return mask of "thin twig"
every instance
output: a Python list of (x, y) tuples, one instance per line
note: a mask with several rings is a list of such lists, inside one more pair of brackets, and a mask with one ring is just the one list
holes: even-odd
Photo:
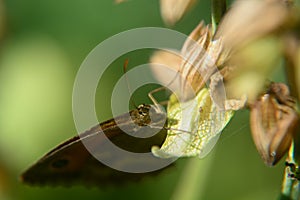
[(299, 153), (296, 153), (299, 146), (294, 143), (291, 146), (287, 160), (284, 174), (284, 178), (283, 180), (281, 193), (279, 199), (280, 200), (298, 200), (300, 197), (299, 169), (299, 164), (298, 166), (299, 160), (299, 156), (296, 155)]

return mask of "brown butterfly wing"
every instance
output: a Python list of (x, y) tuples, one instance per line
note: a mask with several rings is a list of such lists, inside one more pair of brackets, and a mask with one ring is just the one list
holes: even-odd
[[(98, 125), (76, 137), (70, 139), (58, 146), (48, 153), (22, 174), (21, 178), (23, 182), (34, 185), (71, 185), (75, 184), (94, 185), (100, 186), (112, 184), (121, 184), (130, 181), (138, 181), (142, 179), (146, 176), (154, 175), (160, 172), (162, 170), (146, 173), (128, 173), (119, 171), (111, 168), (103, 164), (91, 155), (82, 142), (96, 148), (98, 145), (106, 145), (103, 137), (107, 137), (112, 142), (121, 148), (133, 152), (142, 153), (151, 151), (151, 147), (155, 145), (161, 146), (166, 136), (166, 130), (162, 129), (158, 134), (148, 138), (141, 138), (133, 137), (125, 133), (116, 125), (116, 121), (122, 126), (130, 129), (133, 123), (129, 122), (128, 115), (122, 115), (114, 120), (109, 120)], [(128, 162), (124, 157), (114, 158), (115, 162), (132, 165), (133, 168), (135, 164), (141, 164), (133, 161)], [(150, 165), (153, 160), (160, 159), (153, 156), (145, 165)], [(131, 117), (136, 115), (137, 109), (130, 112)], [(97, 153), (110, 156), (108, 152), (97, 152)], [(139, 130), (133, 130), (139, 134), (144, 134), (139, 132)]]

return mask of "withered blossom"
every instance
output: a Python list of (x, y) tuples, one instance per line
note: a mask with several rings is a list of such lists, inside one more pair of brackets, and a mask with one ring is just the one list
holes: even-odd
[(300, 40), (299, 36), (294, 34), (289, 34), (291, 35), (286, 36), (285, 41), (284, 55), (286, 59), (286, 64), (287, 68), (286, 73), (287, 71), (287, 76), (289, 80), (289, 84), (295, 86), (291, 88), (291, 94), (299, 100), (300, 98)]
[[(173, 51), (162, 50), (158, 50), (153, 53), (153, 54), (150, 59), (150, 61), (152, 68), (151, 67), (152, 72), (157, 80), (164, 85), (168, 85), (168, 88), (175, 90), (180, 87), (180, 84), (178, 80), (174, 79), (177, 75), (177, 73), (179, 70), (182, 59), (179, 52), (178, 51), (176, 55), (173, 49)], [(154, 64), (159, 67), (154, 67), (153, 68)], [(169, 80), (175, 80), (170, 82)], [(169, 84), (172, 83), (171, 85)]]
[(292, 14), (287, 6), (280, 1), (249, 0), (235, 1), (230, 10), (226, 14), (222, 20), (216, 34), (215, 38), (222, 37), (225, 47), (231, 49), (236, 49), (246, 45), (247, 44), (252, 41), (272, 33), (272, 34), (277, 32), (281, 30), (282, 26), (286, 25), (289, 21)]
[(233, 68), (230, 73), (230, 78), (227, 78), (225, 83), (227, 94), (230, 98), (238, 98), (246, 94), (248, 103), (255, 101), (257, 97), (264, 89), (266, 81), (271, 78), (273, 70), (280, 66), (281, 57), (281, 53), (283, 46), (282, 41), (276, 37), (272, 36), (266, 36), (266, 37), (258, 39), (250, 43), (246, 46), (230, 56), (227, 64)]
[(285, 45), (284, 36), (290, 32), (290, 27), (300, 19), (296, 10), (287, 5), (284, 1), (278, 1), (244, 0), (235, 2), (232, 7), (224, 17), (217, 31), (215, 38), (222, 38), (224, 47), (230, 54), (227, 58), (226, 64), (236, 69), (231, 72), (231, 78), (227, 80), (226, 85), (227, 95), (232, 98), (238, 98), (245, 94), (247, 95), (248, 102), (252, 103), (263, 90), (265, 85), (266, 80), (270, 79), (274, 69), (280, 65)]
[[(223, 60), (222, 47), (222, 39), (212, 40), (213, 36), (212, 29), (210, 25), (205, 25), (204, 22), (200, 22), (198, 26), (193, 30), (185, 42), (181, 50), (180, 55), (171, 54), (165, 51), (159, 51), (154, 54), (150, 60), (151, 63), (160, 63), (168, 66), (173, 69), (181, 75), (180, 92), (182, 99), (186, 101), (194, 97), (192, 96), (198, 93), (205, 85), (222, 64)], [(159, 72), (153, 70), (159, 80), (163, 80), (159, 76)], [(188, 89), (191, 85), (193, 91)], [(176, 64), (173, 62), (177, 62)]]
[[(219, 27), (216, 38), (221, 37), (223, 41), (224, 48), (230, 52), (228, 59), (225, 63), (234, 68), (231, 72), (230, 77), (225, 82), (227, 95), (233, 98), (246, 94), (247, 98), (247, 102), (250, 106), (250, 122), (253, 139), (257, 149), (266, 164), (270, 166), (275, 165), (288, 151), (297, 131), (299, 124), (299, 113), (298, 115), (295, 101), (299, 98), (299, 79), (300, 75), (299, 66), (300, 50), (299, 39), (299, 27), (300, 21), (299, 10), (295, 7), (291, 7), (290, 2), (284, 1), (261, 1), (255, 0), (251, 1), (245, 0), (236, 2), (233, 7), (225, 16)], [(287, 73), (287, 81), (293, 93), (289, 94), (289, 89), (286, 85), (272, 83), (268, 91), (265, 92), (266, 83), (273, 78), (272, 73), (275, 69), (281, 66), (283, 58), (285, 61), (285, 70)]]
[(295, 100), (290, 96), (288, 87), (282, 83), (272, 83), (268, 91), (259, 98), (254, 104), (250, 106), (250, 119), (252, 135), (254, 142), (259, 153), (266, 164), (270, 166), (275, 165), (288, 151), (299, 124), (299, 117), (296, 111), (296, 107)]
[[(199, 92), (210, 80), (213, 74), (217, 71), (230, 71), (230, 73), (222, 74), (223, 79), (218, 81), (225, 81), (226, 94), (229, 99), (240, 100), (247, 98), (248, 103), (255, 101), (258, 95), (262, 92), (266, 82), (271, 76), (273, 69), (279, 65), (285, 46), (283, 38), (283, 34), (287, 32), (292, 23), (299, 21), (295, 10), (282, 1), (243, 0), (235, 2), (232, 7), (224, 17), (214, 36), (210, 26), (205, 26), (203, 22), (198, 25), (189, 36), (182, 49), (181, 54), (184, 60), (182, 60), (179, 72), (183, 78), (182, 91), (186, 91), (185, 84), (187, 83), (191, 85), (195, 93)], [(193, 96), (186, 92), (183, 97), (188, 100)]]
[[(243, 1), (237, 1), (225, 16), (217, 32), (215, 38), (222, 38), (224, 47), (229, 53), (225, 64), (233, 68), (225, 81), (227, 96), (233, 98), (237, 98), (243, 95), (247, 95), (247, 102), (250, 106), (250, 120), (253, 139), (258, 150), (265, 163), (270, 166), (275, 165), (284, 155), (288, 150), (295, 135), (296, 130), (299, 125), (299, 116), (296, 110), (295, 99), (290, 95), (288, 87), (283, 84), (278, 84), (272, 83), (268, 91), (264, 92), (268, 80), (272, 79), (272, 71), (280, 66), (281, 62), (285, 54), (286, 62), (291, 64), (290, 69), (288, 65), (286, 72), (290, 72), (293, 67), (293, 74), (288, 77), (299, 77), (299, 51), (299, 38), (295, 40), (295, 31), (292, 27), (299, 26), (299, 15), (296, 9), (292, 8), (285, 1), (273, 1), (245, 0)], [(294, 78), (294, 81), (290, 82), (293, 87), (297, 85), (298, 79)], [(293, 91), (293, 96), (297, 97), (296, 92)], [(286, 45), (288, 37), (290, 44)], [(293, 34), (293, 40), (290, 39)]]
[(117, 4), (123, 3), (127, 1), (128, 0), (114, 0), (114, 3)]
[[(216, 40), (212, 40), (213, 35), (211, 26), (209, 25), (205, 26), (202, 21), (192, 32), (187, 39), (182, 49), (181, 53), (185, 60), (182, 61), (179, 71), (183, 78), (182, 83), (182, 87), (181, 91), (187, 91), (185, 87), (187, 83), (192, 86), (193, 89), (196, 94), (204, 87), (206, 83), (214, 72), (218, 70), (217, 66), (219, 66), (218, 62), (221, 54), (222, 48), (222, 43), (221, 39)], [(183, 94), (184, 98), (188, 100), (188, 99), (192, 98), (192, 95), (187, 93), (188, 94)]]
[[(283, 84), (271, 83), (269, 90), (265, 92), (266, 84), (271, 77), (275, 67), (279, 67), (284, 54), (293, 69), (294, 82), (297, 87), (296, 92), (292, 92), (294, 96), (299, 95), (300, 59), (299, 35), (291, 34), (291, 27), (295, 27), (300, 20), (296, 10), (291, 8), (285, 1), (274, 1), (246, 0), (235, 2), (233, 6), (225, 16), (214, 36), (211, 26), (205, 26), (203, 21), (195, 28), (186, 41), (181, 51), (181, 65), (168, 63), (174, 65), (183, 79), (180, 86), (186, 101), (193, 97), (185, 92), (185, 84), (191, 85), (196, 95), (208, 82), (211, 95), (215, 102), (221, 104), (225, 110), (238, 110), (249, 104), (251, 111), (251, 127), (253, 139), (260, 154), (267, 165), (275, 165), (284, 155), (288, 150), (294, 137), (296, 128), (299, 123), (299, 117), (296, 108), (295, 99), (291, 97), (288, 87)], [(291, 44), (287, 45), (287, 36), (293, 35)], [(226, 94), (227, 99), (223, 98), (221, 94)], [(177, 55), (176, 63), (180, 60)], [(155, 57), (160, 57), (159, 52)], [(225, 86), (225, 90), (219, 85)]]
[(196, 0), (160, 0), (160, 9), (162, 18), (166, 25), (173, 25), (182, 18), (183, 15), (195, 4)]
[[(167, 136), (161, 148), (155, 147), (152, 148), (152, 153), (161, 158), (197, 156), (201, 159), (210, 152), (216, 143), (223, 129), (230, 121), (234, 114), (233, 110), (241, 109), (242, 105), (237, 101), (226, 104), (227, 100), (225, 98), (221, 98), (215, 101), (214, 97), (224, 96), (219, 94), (219, 82), (222, 82), (223, 78), (216, 75), (223, 60), (221, 55), (222, 49), (222, 39), (212, 40), (213, 33), (210, 25), (206, 26), (201, 22), (193, 31), (189, 36), (182, 47), (181, 54), (182, 58), (178, 60), (178, 56), (162, 51), (156, 52), (150, 60), (154, 63), (160, 63), (166, 65), (171, 65), (170, 68), (175, 68), (182, 79), (180, 83), (179, 94), (171, 95), (167, 106), (168, 128)], [(176, 64), (172, 67), (172, 61), (175, 62), (181, 61), (180, 65)], [(208, 88), (205, 86), (209, 79), (212, 84), (206, 86), (212, 86)], [(189, 91), (191, 85), (194, 91)], [(216, 93), (212, 99), (211, 93)], [(227, 105), (224, 110), (224, 105)], [(165, 58), (169, 60), (162, 60)]]

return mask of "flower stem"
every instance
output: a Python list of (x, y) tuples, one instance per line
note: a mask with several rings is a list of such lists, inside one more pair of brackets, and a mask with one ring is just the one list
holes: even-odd
[(293, 143), (291, 146), (287, 160), (285, 169), (284, 176), (281, 193), (279, 199), (280, 200), (298, 200), (300, 197), (300, 183), (299, 178), (300, 180), (299, 168), (299, 164), (298, 166), (299, 161), (299, 157), (298, 153), (296, 153), (299, 148), (298, 144), (296, 143), (299, 143), (299, 139), (298, 142)]
[(226, 0), (211, 0), (211, 6), (212, 12), (211, 11), (212, 24), (212, 28), (214, 34), (215, 32), (217, 27), (222, 18), (226, 11)]
[(193, 158), (189, 158), (189, 160), (186, 164), (185, 168), (181, 177), (179, 180), (174, 192), (171, 198), (171, 200), (177, 200), (186, 199), (193, 200), (202, 199), (204, 194), (207, 179), (209, 178), (209, 171), (213, 164), (213, 160), (214, 156), (213, 157), (214, 152), (212, 152), (209, 156), (204, 159), (206, 160), (202, 160), (197, 157)]

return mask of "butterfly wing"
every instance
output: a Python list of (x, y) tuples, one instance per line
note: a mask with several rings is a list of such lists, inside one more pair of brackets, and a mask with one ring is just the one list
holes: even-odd
[[(83, 144), (88, 145), (97, 151), (97, 146), (104, 146), (107, 142), (104, 137), (108, 138), (112, 142), (119, 147), (127, 151), (141, 153), (150, 152), (153, 145), (161, 146), (166, 136), (166, 131), (163, 129), (157, 134), (151, 137), (145, 138), (140, 138), (131, 136), (124, 132), (120, 127), (116, 125), (116, 121), (122, 126), (129, 130), (134, 123), (128, 118), (140, 112), (136, 110), (132, 110), (129, 115), (121, 115), (113, 120), (109, 120), (98, 125), (76, 137), (70, 139), (56, 147), (39, 160), (21, 175), (21, 179), (23, 182), (34, 185), (71, 185), (75, 184), (96, 185), (100, 186), (131, 181), (137, 181), (142, 179), (146, 176), (157, 174), (160, 171), (145, 173), (127, 173), (110, 168), (99, 161), (94, 156), (93, 157)], [(137, 164), (141, 164), (133, 160), (127, 161), (126, 157), (113, 158), (113, 162), (117, 162), (120, 164), (129, 165), (133, 167)], [(146, 164), (149, 165), (153, 161), (157, 161), (158, 158), (152, 156)], [(101, 155), (110, 156), (110, 152), (95, 152)], [(137, 134), (144, 134), (138, 132), (145, 131), (142, 129), (133, 131)]]

